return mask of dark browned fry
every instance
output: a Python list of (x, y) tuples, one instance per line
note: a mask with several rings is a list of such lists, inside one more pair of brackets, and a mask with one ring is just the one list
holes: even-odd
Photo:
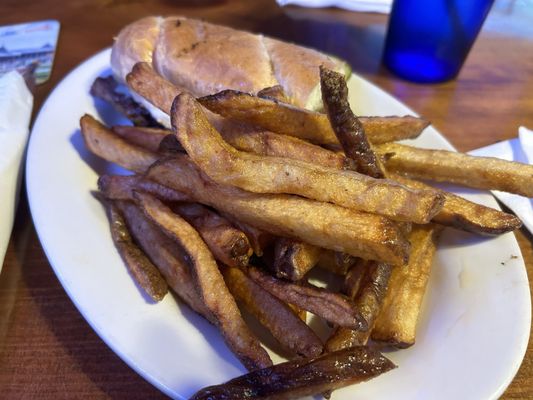
[(172, 204), (171, 209), (176, 212), (195, 228), (201, 236), (217, 260), (227, 265), (235, 267), (241, 267), (246, 266), (253, 251), (247, 237), (243, 232), (236, 228), (227, 220), (215, 212), (200, 204), (188, 203)]
[(170, 131), (158, 128), (141, 127), (133, 126), (121, 126), (119, 125), (111, 127), (113, 132), (127, 141), (135, 145), (155, 153), (158, 152), (161, 140), (170, 133)]
[(228, 267), (222, 269), (223, 276), (230, 291), (235, 298), (244, 305), (247, 310), (259, 320), (261, 324), (265, 326), (282, 346), (293, 354), (296, 354), (307, 357), (315, 357), (322, 353), (323, 344), (316, 335), (299, 317), (291, 308), (265, 290), (248, 277), (242, 270), (236, 268)]
[(330, 322), (343, 326), (360, 329), (364, 331), (367, 327), (366, 321), (347, 299), (347, 298), (339, 294), (307, 284), (298, 284), (280, 280), (265, 273), (254, 267), (248, 267), (248, 275), (258, 284), (275, 296), (288, 303), (293, 304), (299, 307), (315, 314)]
[(111, 104), (115, 109), (123, 114), (137, 126), (148, 127), (162, 127), (153, 117), (148, 110), (131, 98), (131, 97), (117, 91), (116, 90), (118, 84), (112, 76), (105, 77), (107, 78), (100, 77), (95, 80), (92, 85), (90, 90), (90, 94), (103, 100)]
[(253, 226), (240, 221), (231, 215), (226, 213), (222, 213), (222, 215), (240, 230), (244, 232), (248, 239), (252, 248), (254, 253), (259, 257), (263, 256), (264, 250), (267, 247), (275, 240), (275, 236), (271, 234)]
[(191, 271), (197, 285), (200, 296), (212, 315), (216, 325), (220, 330), (226, 342), (234, 353), (250, 371), (272, 365), (270, 358), (257, 339), (251, 332), (243, 320), (234, 299), (225, 284), (223, 278), (211, 253), (196, 231), (183, 219), (154, 197), (146, 193), (135, 192), (135, 197), (147, 216), (153, 221), (171, 238), (181, 245), (191, 259)]
[(134, 279), (145, 292), (156, 302), (161, 301), (168, 292), (167, 284), (156, 267), (152, 263), (133, 241), (123, 218), (116, 206), (111, 202), (105, 201), (106, 207), (108, 211), (111, 229), (111, 235), (118, 251), (131, 274)]
[[(165, 135), (162, 139), (159, 144), (158, 151), (163, 155), (172, 155), (178, 152), (184, 152), (183, 148), (173, 133)], [(167, 132), (172, 132), (170, 131), (164, 131)]]
[(274, 101), (278, 101), (289, 104), (292, 104), (291, 99), (289, 98), (281, 85), (276, 85), (269, 87), (265, 88), (256, 93), (259, 98), (269, 99)]
[(436, 249), (436, 242), (441, 229), (432, 223), (427, 225), (414, 226), (410, 236), (410, 240), (412, 244), (412, 249), (408, 265), (401, 267), (394, 267), (390, 278), (388, 291), (383, 302), (382, 308), (376, 320), (371, 335), (373, 341), (401, 348), (409, 347), (415, 343), (416, 333), (416, 328), (423, 297), (425, 293), (431, 267)]
[(213, 317), (205, 305), (196, 289), (195, 284), (190, 272), (188, 257), (184, 251), (169, 238), (155, 225), (146, 217), (141, 209), (132, 202), (122, 201), (115, 201), (115, 203), (122, 213), (129, 229), (136, 242), (157, 267), (170, 287), (179, 297), (183, 301), (196, 312), (208, 320), (214, 323)]
[[(433, 222), (478, 234), (491, 235), (506, 233), (521, 227), (522, 223), (520, 219), (514, 215), (475, 203), (449, 192), (442, 191), (445, 200), (443, 208), (433, 217)], [(424, 183), (395, 174), (391, 178), (398, 181), (406, 186), (421, 189), (430, 186)]]
[(295, 196), (283, 195), (270, 195), (249, 193), (234, 187), (218, 185), (202, 174), (186, 155), (178, 154), (173, 158), (166, 159), (154, 164), (147, 173), (147, 178), (186, 194), (196, 201), (210, 206), (241, 221), (278, 236), (291, 237), (322, 247), (344, 252), (367, 259), (374, 259), (392, 263), (401, 266), (408, 257), (409, 245), (400, 230), (389, 220), (373, 214), (361, 213), (331, 204), (314, 201)]
[(383, 215), (394, 220), (422, 223), (427, 223), (442, 206), (443, 199), (435, 190), (420, 191), (409, 189), (393, 181), (382, 179), (377, 180), (353, 171), (341, 171), (301, 161), (275, 157), (263, 157), (239, 151), (227, 144), (209, 122), (199, 103), (190, 94), (184, 93), (176, 98), (173, 104), (171, 119), (174, 130), (180, 142), (193, 161), (215, 182), (235, 186), (256, 193), (283, 193), (294, 194), (325, 202), (330, 202), (348, 208)]
[(353, 112), (348, 101), (348, 89), (344, 75), (320, 66), (320, 81), (323, 103), (332, 128), (344, 151), (347, 157), (355, 161), (357, 171), (374, 178), (385, 178), (385, 174), (380, 162), (371, 148), (362, 124)]
[(284, 238), (278, 238), (275, 243), (274, 248), (274, 258), (271, 271), (276, 277), (293, 281), (299, 281), (315, 266), (318, 261), (322, 249), (316, 246), (303, 242), (292, 239)]
[(356, 347), (331, 353), (327, 353), (315, 359), (302, 359), (285, 362), (266, 369), (240, 376), (221, 385), (206, 387), (195, 394), (188, 400), (245, 400), (252, 399), (275, 400), (289, 400), (314, 395), (371, 379), (394, 368), (394, 364), (378, 352), (367, 347)]
[(110, 162), (116, 163), (124, 168), (137, 172), (143, 172), (152, 164), (157, 160), (157, 155), (140, 147), (131, 144), (119, 137), (91, 116), (86, 114), (80, 120), (81, 132), (87, 148), (96, 155)]
[(190, 201), (190, 198), (184, 194), (152, 181), (145, 179), (138, 175), (122, 176), (124, 175), (101, 175), (98, 180), (98, 188), (103, 193), (106, 198), (117, 200), (133, 200), (133, 190), (139, 190), (144, 191), (152, 194), (161, 200), (170, 202), (179, 201)]
[(442, 182), (450, 182), (474, 188), (503, 191), (533, 198), (533, 165), (525, 164), (487, 157), (477, 157), (452, 151), (423, 149), (395, 143), (390, 143), (375, 147), (378, 152), (383, 158), (388, 170), (406, 175), (415, 178), (432, 180)]
[(358, 258), (350, 255), (346, 253), (338, 252), (330, 250), (323, 249), (320, 255), (317, 263), (317, 267), (327, 270), (334, 273), (338, 275), (345, 275), (348, 271), (352, 265), (353, 265), (357, 262)]
[(377, 317), (381, 309), (383, 301), (385, 297), (391, 273), (392, 267), (388, 264), (371, 261), (362, 260), (351, 269), (345, 278), (343, 292), (354, 300), (355, 305), (367, 322), (369, 328), (366, 332), (341, 327), (337, 327), (326, 343), (326, 347), (327, 351), (334, 351), (355, 346), (366, 345)]
[[(258, 125), (273, 132), (294, 136), (323, 144), (339, 144), (332, 130), (326, 115), (282, 104), (276, 107), (275, 102), (257, 97), (248, 98), (238, 92), (229, 92), (224, 95), (228, 97), (226, 104), (215, 98), (214, 103), (218, 103), (217, 107), (225, 107), (228, 113), (235, 109), (235, 115), (231, 115), (236, 119), (253, 119), (248, 121), (253, 123), (257, 118), (263, 118), (263, 123)], [(136, 92), (165, 113), (169, 114), (174, 98), (185, 90), (177, 87), (157, 74), (148, 63), (138, 63), (133, 68), (131, 73), (127, 75), (126, 80), (131, 89)], [(364, 127), (369, 139), (373, 143), (385, 143), (390, 141), (417, 137), (429, 123), (422, 119), (411, 116), (391, 117), (361, 117), (360, 120)], [(203, 100), (207, 103), (211, 101), (209, 96)], [(242, 106), (243, 110), (238, 110), (236, 106)], [(270, 130), (266, 125), (275, 128)], [(254, 99), (259, 99), (258, 105)]]

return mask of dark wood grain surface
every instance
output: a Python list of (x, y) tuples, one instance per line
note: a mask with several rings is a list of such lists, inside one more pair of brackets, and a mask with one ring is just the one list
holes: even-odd
[[(52, 76), (49, 82), (37, 88), (35, 107), (36, 112), (54, 86), (73, 68), (88, 57), (111, 44), (113, 36), (127, 23), (149, 14), (180, 14), (279, 37), (336, 54), (348, 60), (355, 71), (397, 97), (432, 122), (459, 150), (465, 151), (515, 136), (520, 125), (533, 126), (533, 8), (530, 1), (497, 1), (458, 79), (439, 85), (418, 85), (400, 80), (383, 69), (380, 62), (387, 20), (383, 15), (355, 13), (338, 10), (310, 10), (295, 8), (280, 9), (273, 0), (248, 1), (97, 0), (93, 1), (73, 0), (67, 2), (58, 0), (3, 0), (0, 4), (0, 25), (54, 18), (61, 22), (61, 32)], [(56, 278), (37, 238), (23, 193), (13, 233), (0, 277), (0, 399), (63, 399), (78, 398), (155, 399), (165, 397), (121, 361), (97, 336), (75, 308)], [(519, 372), (505, 393), (504, 398), (533, 398), (533, 350), (530, 345)], [(533, 267), (532, 235), (524, 229), (516, 233), (528, 271)]]

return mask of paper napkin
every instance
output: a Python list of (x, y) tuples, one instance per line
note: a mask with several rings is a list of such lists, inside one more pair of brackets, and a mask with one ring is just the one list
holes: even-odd
[[(533, 131), (520, 126), (518, 138), (500, 142), (469, 152), (469, 154), (477, 156), (495, 157), (511, 161), (533, 164)], [(492, 191), (493, 195), (508, 207), (521, 219), (528, 230), (533, 233), (533, 200), (525, 197), (498, 191)]]
[(13, 224), (22, 174), (21, 169), (22, 161), (26, 146), (33, 103), (33, 96), (27, 87), (23, 78), (18, 72), (13, 71), (0, 76), (0, 270), (3, 263)]
[(303, 7), (319, 8), (328, 7), (334, 7), (341, 8), (352, 11), (367, 12), (374, 12), (388, 14), (391, 8), (392, 0), (277, 0), (277, 3), (282, 6), (289, 5), (295, 5)]

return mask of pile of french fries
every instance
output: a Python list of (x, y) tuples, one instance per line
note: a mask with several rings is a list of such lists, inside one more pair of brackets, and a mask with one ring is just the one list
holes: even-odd
[[(451, 182), (477, 188), (502, 190), (533, 197), (533, 166), (439, 150), (419, 149), (393, 141), (417, 137), (429, 123), (417, 117), (356, 117), (350, 108), (345, 77), (321, 68), (321, 85), (325, 114), (294, 107), (280, 87), (267, 88), (254, 95), (229, 90), (198, 99), (157, 75), (148, 64), (138, 63), (126, 79), (130, 89), (170, 116), (173, 130), (167, 130), (130, 97), (117, 92), (112, 78), (97, 78), (90, 92), (123, 112), (135, 125), (107, 127), (88, 115), (81, 117), (81, 131), (89, 151), (134, 173), (127, 176), (100, 176), (98, 186), (109, 213), (113, 240), (133, 278), (157, 302), (171, 289), (180, 299), (218, 328), (227, 344), (251, 373), (225, 384), (200, 390), (192, 399), (259, 398), (291, 398), (320, 393), (329, 394), (333, 389), (372, 378), (395, 367), (375, 349), (381, 346), (404, 348), (415, 344), (417, 321), (441, 227), (446, 226), (481, 234), (501, 234), (521, 227), (521, 221), (515, 216), (471, 202), (456, 195), (432, 187), (415, 179)], [(292, 360), (273, 366), (271, 359), (242, 318), (239, 306), (243, 307), (267, 328)], [(344, 279), (340, 293), (315, 286), (307, 281), (308, 272), (317, 266)], [(334, 328), (325, 344), (307, 324), (306, 312), (324, 319)]]

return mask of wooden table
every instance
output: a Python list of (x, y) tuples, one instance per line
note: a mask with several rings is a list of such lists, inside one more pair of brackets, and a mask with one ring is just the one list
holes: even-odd
[[(52, 89), (69, 71), (88, 57), (112, 43), (112, 37), (126, 24), (148, 14), (181, 14), (280, 37), (336, 54), (348, 60), (355, 71), (400, 99), (429, 120), (460, 150), (465, 151), (515, 136), (519, 125), (533, 126), (533, 26), (530, 22), (533, 15), (526, 2), (500, 1), (496, 3), (458, 79), (448, 83), (430, 86), (408, 83), (393, 76), (381, 67), (380, 60), (387, 20), (384, 15), (352, 13), (338, 10), (306, 10), (298, 8), (279, 9), (273, 0), (247, 1), (96, 0), (92, 1), (76, 0), (66, 2), (58, 0), (3, 0), (0, 6), (0, 25), (44, 19), (58, 19), (62, 24), (56, 60), (51, 80), (37, 89), (35, 107), (37, 111)], [(92, 398), (152, 399), (165, 397), (120, 360), (96, 335), (75, 308), (56, 278), (39, 243), (23, 193), (11, 240), (0, 277), (0, 398)], [(533, 350), (530, 345), (520, 371), (506, 392), (504, 398), (533, 398)], [(516, 233), (528, 270), (533, 268), (532, 236), (524, 229)]]

